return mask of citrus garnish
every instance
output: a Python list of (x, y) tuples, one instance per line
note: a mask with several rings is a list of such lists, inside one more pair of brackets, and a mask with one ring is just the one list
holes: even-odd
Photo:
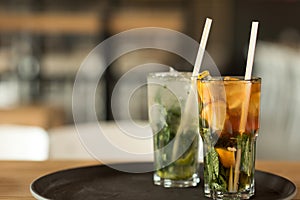
[(225, 78), (224, 76), (224, 81), (235, 81), (240, 79), (234, 77), (226, 76)]
[(203, 108), (201, 114), (202, 119), (205, 119), (208, 123), (210, 127), (214, 130), (222, 130), (226, 119), (226, 103), (223, 101), (217, 101), (206, 104)]
[(230, 168), (230, 167), (235, 165), (235, 154), (234, 156), (235, 152), (234, 151), (230, 151), (222, 148), (216, 148), (216, 150), (220, 158), (220, 160), (222, 164), (225, 168)]
[(206, 70), (202, 72), (198, 75), (198, 79), (202, 79), (208, 76), (209, 74), (210, 76), (209, 71)]

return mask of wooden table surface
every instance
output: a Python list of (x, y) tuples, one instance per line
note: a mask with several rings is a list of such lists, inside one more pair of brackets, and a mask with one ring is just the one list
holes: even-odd
[[(19, 200), (30, 199), (34, 199), (30, 193), (29, 187), (31, 182), (37, 178), (44, 175), (58, 170), (83, 166), (99, 164), (99, 162), (95, 161), (48, 161), (42, 162), (20, 161), (0, 161), (0, 199), (14, 199)], [(257, 161), (256, 166), (257, 169), (270, 172), (287, 178), (292, 181), (297, 185), (297, 190), (300, 191), (300, 162), (259, 161)], [(300, 192), (298, 192), (294, 199), (296, 200), (300, 200)]]

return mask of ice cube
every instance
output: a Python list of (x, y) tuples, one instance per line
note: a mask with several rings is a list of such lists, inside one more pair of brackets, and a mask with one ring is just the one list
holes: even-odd
[(159, 104), (154, 104), (150, 107), (149, 112), (150, 112), (149, 119), (154, 134), (158, 133), (161, 130), (167, 125), (166, 119), (167, 117), (167, 112), (165, 107)]
[(228, 106), (228, 108), (231, 114), (235, 114), (234, 113), (238, 114), (240, 111), (243, 104), (243, 102), (245, 99), (247, 90), (246, 89), (247, 84), (242, 84), (241, 82), (237, 82), (233, 81), (233, 82), (230, 81), (226, 82), (225, 80), (224, 84), (226, 93), (226, 102)]

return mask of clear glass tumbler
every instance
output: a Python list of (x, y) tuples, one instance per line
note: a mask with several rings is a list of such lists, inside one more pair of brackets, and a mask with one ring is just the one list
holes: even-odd
[[(147, 79), (148, 83), (148, 97), (149, 119), (153, 133), (154, 149), (154, 164), (155, 170), (153, 178), (154, 184), (166, 187), (186, 187), (195, 186), (199, 183), (198, 168), (199, 132), (198, 106), (196, 93), (193, 89), (191, 79), (191, 73), (177, 72), (161, 72), (159, 73), (153, 73), (149, 74)], [(196, 79), (194, 83), (196, 89)]]
[(199, 101), (200, 132), (204, 146), (204, 190), (205, 196), (215, 199), (248, 199), (254, 194), (255, 190), (254, 182), (255, 164), (256, 139), (258, 134), (259, 126), (260, 98), (261, 78), (253, 78), (250, 80), (244, 80), (244, 77), (210, 77), (197, 80), (197, 84)]

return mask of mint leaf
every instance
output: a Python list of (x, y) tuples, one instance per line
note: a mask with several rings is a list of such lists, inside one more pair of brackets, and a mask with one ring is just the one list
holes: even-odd
[(243, 134), (240, 139), (239, 141), (242, 152), (241, 155), (241, 171), (242, 171), (249, 176), (251, 176), (252, 172), (254, 155), (254, 145), (251, 139), (251, 135)]
[(209, 184), (210, 185), (218, 178), (219, 174), (219, 164), (218, 155), (214, 148), (215, 147), (207, 147), (206, 150), (207, 150), (206, 155), (204, 158), (205, 164), (205, 168), (207, 181)]

